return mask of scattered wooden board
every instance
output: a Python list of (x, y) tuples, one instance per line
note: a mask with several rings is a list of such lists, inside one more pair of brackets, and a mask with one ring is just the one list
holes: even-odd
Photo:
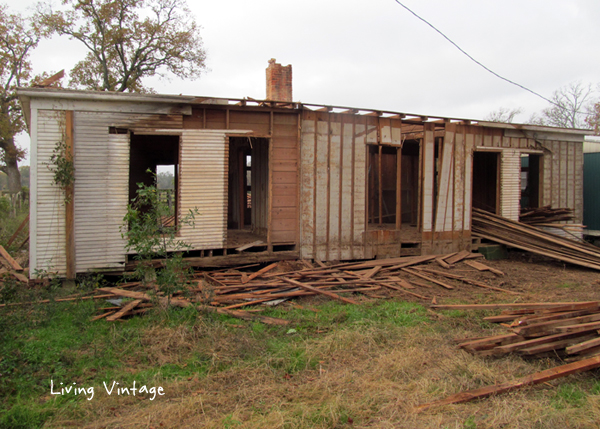
[(452, 265), (460, 261), (461, 261), (467, 257), (471, 254), (471, 252), (464, 250), (463, 250), (452, 256), (444, 260), (447, 264)]
[(237, 252), (241, 252), (250, 248), (257, 246), (263, 245), (265, 244), (262, 240), (258, 240), (251, 243), (246, 244), (235, 249)]
[(17, 261), (13, 259), (11, 255), (5, 250), (3, 246), (0, 245), (0, 256), (2, 256), (14, 271), (23, 271), (23, 269)]
[(543, 371), (518, 379), (514, 381), (492, 386), (461, 392), (450, 396), (444, 399), (420, 405), (415, 410), (419, 412), (435, 407), (452, 404), (468, 402), (473, 400), (487, 397), (515, 390), (527, 386), (546, 382), (558, 378), (600, 367), (600, 356), (596, 356), (584, 360), (560, 366)]
[(505, 274), (501, 271), (490, 267), (477, 261), (465, 261), (465, 265), (466, 264), (480, 271), (489, 271), (499, 276), (504, 276)]
[(137, 299), (126, 304), (122, 309), (107, 317), (106, 318), (107, 321), (114, 321), (119, 319), (124, 316), (130, 311), (132, 310), (139, 304), (144, 300), (140, 299)]

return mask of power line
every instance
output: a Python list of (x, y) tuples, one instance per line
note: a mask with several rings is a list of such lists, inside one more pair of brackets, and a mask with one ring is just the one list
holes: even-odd
[(520, 84), (513, 81), (502, 76), (490, 69), (480, 62), (474, 58), (459, 46), (442, 32), (436, 28), (436, 27), (420, 16), (398, 0), (393, 0), (417, 18), (429, 26), (439, 34), (443, 37), (471, 60), (484, 69), (495, 76), (509, 83), (527, 91), (533, 94), (554, 105), (564, 109), (564, 106), (561, 106), (558, 104), (538, 93)]

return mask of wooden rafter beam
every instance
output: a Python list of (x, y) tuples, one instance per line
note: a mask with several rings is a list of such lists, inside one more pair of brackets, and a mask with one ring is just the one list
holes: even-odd
[(64, 69), (57, 73), (43, 80), (37, 84), (33, 85), (35, 87), (41, 88), (48, 87), (55, 83), (64, 77), (65, 72)]

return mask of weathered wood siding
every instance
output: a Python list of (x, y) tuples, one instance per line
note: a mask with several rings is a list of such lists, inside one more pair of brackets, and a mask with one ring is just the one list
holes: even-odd
[(268, 234), (269, 242), (273, 244), (293, 244), (297, 243), (298, 226), (298, 116), (295, 112), (290, 114), (282, 113), (273, 113), (273, 130), (270, 149), (271, 193), (271, 219)]
[[(227, 233), (229, 130), (248, 130), (247, 136), (266, 139), (256, 150), (257, 167), (253, 177), (260, 173), (263, 186), (252, 197), (264, 202), (254, 222), (257, 228), (267, 230), (269, 245), (298, 244), (301, 257), (323, 260), (342, 260), (371, 258), (389, 242), (395, 242), (393, 252), (400, 251), (401, 225), (394, 225), (391, 230), (378, 229), (367, 222), (368, 174), (367, 146), (379, 144), (400, 147), (407, 135), (412, 145), (420, 144), (418, 183), (411, 189), (418, 194), (418, 222), (422, 253), (442, 253), (469, 248), (473, 181), (473, 155), (475, 151), (500, 152), (498, 193), (500, 214), (516, 220), (519, 214), (521, 153), (541, 156), (539, 204), (574, 208), (575, 223), (581, 223), (583, 212), (583, 144), (574, 137), (570, 140), (563, 134), (545, 131), (544, 135), (529, 135), (522, 131), (445, 122), (424, 122), (390, 117), (321, 111), (249, 108), (218, 105), (196, 107), (184, 117), (169, 105), (118, 104), (85, 102), (79, 110), (73, 100), (55, 107), (45, 104), (32, 113), (32, 210), (31, 226), (32, 270), (49, 270), (64, 275), (66, 270), (65, 239), (65, 211), (62, 192), (52, 184), (52, 173), (46, 168), (57, 142), (64, 137), (64, 109), (74, 110), (74, 145), (76, 177), (74, 195), (76, 272), (123, 267), (126, 257), (120, 229), (128, 200), (129, 134), (110, 134), (109, 127), (125, 128), (137, 134), (170, 133), (180, 136), (179, 175), (179, 213), (183, 216), (191, 209), (199, 209), (194, 228), (183, 226), (179, 237), (196, 249), (219, 249), (225, 246)], [(397, 159), (397, 180), (402, 176), (401, 161)], [(402, 183), (398, 182), (396, 188), (403, 192)]]
[(227, 231), (227, 190), (228, 180), (227, 176), (228, 166), (228, 140), (224, 131), (200, 130), (186, 130), (182, 133), (180, 147), (179, 206), (180, 216), (185, 216), (191, 210), (198, 209), (194, 226), (182, 225), (180, 234), (181, 240), (190, 245), (195, 249), (216, 249), (224, 247)]
[(543, 178), (541, 205), (550, 205), (557, 208), (562, 207), (573, 207), (575, 218), (572, 223), (583, 223), (583, 143), (550, 140), (542, 142), (544, 150), (542, 162)]
[(366, 220), (366, 141), (377, 142), (377, 127), (369, 123), (372, 118), (349, 115), (304, 111), (302, 117), (301, 149), (300, 214), (301, 257), (323, 260), (338, 260), (357, 259), (367, 257), (365, 242)]

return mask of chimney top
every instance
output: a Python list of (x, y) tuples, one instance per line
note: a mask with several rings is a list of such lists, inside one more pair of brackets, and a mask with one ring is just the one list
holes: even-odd
[(292, 102), (292, 65), (283, 66), (275, 61), (274, 57), (268, 61), (268, 66), (266, 70), (266, 89), (267, 93), (266, 96), (267, 100)]

